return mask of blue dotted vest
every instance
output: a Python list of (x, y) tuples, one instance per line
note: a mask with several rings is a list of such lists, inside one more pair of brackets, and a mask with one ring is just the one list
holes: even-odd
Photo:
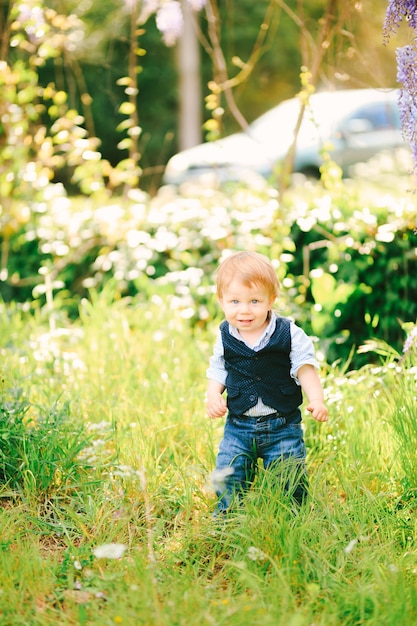
[(259, 351), (255, 351), (241, 341), (232, 336), (229, 331), (229, 325), (226, 320), (220, 325), (227, 376), (226, 383), (228, 408), (231, 414), (242, 415), (255, 405), (260, 397), (264, 403), (284, 415), (291, 413), (301, 405), (303, 399), (301, 389), (290, 375), (290, 358), (291, 342), (290, 321), (285, 318), (277, 317), (275, 330), (266, 346)]

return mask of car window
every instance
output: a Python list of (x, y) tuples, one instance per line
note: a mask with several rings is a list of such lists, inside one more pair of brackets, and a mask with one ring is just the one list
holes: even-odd
[(373, 102), (375, 103), (367, 104), (357, 109), (354, 113), (350, 115), (346, 121), (346, 127), (354, 120), (362, 121), (365, 123), (364, 130), (370, 131), (391, 129), (392, 128), (400, 128), (400, 122), (399, 118), (398, 107), (395, 102)]
[[(331, 132), (364, 133), (395, 128), (400, 129), (400, 122), (396, 93), (390, 94), (386, 100), (372, 100), (359, 104), (355, 103), (356, 93), (352, 90), (352, 97), (347, 97), (345, 92), (336, 92), (330, 94), (319, 93), (312, 96), (310, 103), (305, 112), (299, 136), (299, 142), (303, 140), (307, 141), (319, 138), (324, 138)], [(277, 142), (288, 143), (292, 140), (294, 130), (300, 109), (300, 102), (298, 98), (293, 98), (282, 103), (261, 116), (250, 125), (248, 133), (251, 138), (265, 145), (272, 144)]]

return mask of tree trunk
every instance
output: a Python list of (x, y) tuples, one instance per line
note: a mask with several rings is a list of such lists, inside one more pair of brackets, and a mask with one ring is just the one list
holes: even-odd
[(200, 50), (195, 27), (193, 22), (194, 18), (189, 2), (183, 0), (182, 5), (184, 20), (184, 30), (178, 44), (179, 99), (179, 126), (178, 130), (179, 140), (179, 149), (183, 150), (201, 143), (202, 139), (202, 93), (200, 77)]

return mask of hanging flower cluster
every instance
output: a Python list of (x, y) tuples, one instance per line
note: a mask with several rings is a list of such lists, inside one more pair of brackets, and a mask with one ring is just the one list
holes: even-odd
[(415, 0), (389, 0), (383, 26), (383, 34), (384, 42), (388, 44), (391, 34), (395, 32), (403, 20), (407, 21), (409, 26), (415, 31), (414, 42), (397, 49), (397, 79), (401, 86), (399, 100), (399, 106), (402, 130), (405, 138), (408, 142), (412, 152), (414, 164), (414, 171), (417, 172), (417, 6)]
[(415, 0), (389, 0), (383, 26), (383, 34), (385, 42), (388, 42), (391, 34), (395, 32), (398, 28), (403, 19), (404, 19), (408, 22), (410, 27), (417, 31), (417, 8)]
[[(156, 25), (162, 36), (165, 45), (169, 46), (173, 46), (181, 35), (183, 31), (184, 23), (183, 12), (180, 0), (144, 0), (142, 11), (139, 20), (140, 23), (144, 24), (152, 14), (155, 14)], [(193, 11), (198, 11), (202, 9), (206, 0), (186, 0)]]
[(397, 49), (397, 79), (403, 87), (400, 89), (399, 104), (401, 124), (405, 138), (409, 142), (413, 157), (414, 164), (414, 168), (417, 169), (417, 49), (415, 45), (407, 45)]

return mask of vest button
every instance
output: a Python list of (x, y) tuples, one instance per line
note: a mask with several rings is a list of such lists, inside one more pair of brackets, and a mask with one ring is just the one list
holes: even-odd
[(255, 395), (251, 395), (249, 399), (251, 400), (249, 401), (253, 401), (256, 400), (256, 396)]

